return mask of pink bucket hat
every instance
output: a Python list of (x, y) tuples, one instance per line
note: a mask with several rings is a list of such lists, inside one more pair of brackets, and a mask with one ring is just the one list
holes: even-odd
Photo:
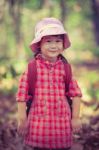
[(70, 43), (69, 38), (67, 33), (64, 29), (64, 28), (62, 24), (58, 19), (54, 18), (45, 18), (38, 23), (37, 24), (35, 30), (35, 35), (34, 40), (30, 43), (30, 47), (32, 50), (32, 51), (36, 52), (39, 46), (39, 42), (41, 41), (42, 37), (49, 35), (63, 35), (64, 37), (64, 42), (63, 40), (64, 44), (63, 42), (64, 46), (64, 49), (68, 48), (69, 46), (70, 48)]

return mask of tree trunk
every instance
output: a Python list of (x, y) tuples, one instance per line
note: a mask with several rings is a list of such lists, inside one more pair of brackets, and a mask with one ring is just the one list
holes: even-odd
[(66, 14), (66, 0), (60, 0), (60, 4), (61, 12), (61, 20), (63, 24), (65, 24)]
[(19, 44), (21, 40), (21, 36), (20, 27), (21, 21), (20, 8), (21, 10), (20, 6), (22, 2), (22, 0), (20, 3), (20, 0), (9, 0), (9, 11), (12, 18), (12, 28), (14, 32), (17, 44), (18, 42)]
[(43, 8), (50, 8), (50, 5), (51, 1), (49, 0), (42, 0), (43, 4)]
[(99, 0), (91, 0), (92, 9), (93, 15), (93, 22), (95, 35), (96, 42), (99, 47)]
[(0, 24), (3, 23), (4, 19), (4, 15), (5, 7), (5, 2), (6, 1), (2, 0), (0, 2)]

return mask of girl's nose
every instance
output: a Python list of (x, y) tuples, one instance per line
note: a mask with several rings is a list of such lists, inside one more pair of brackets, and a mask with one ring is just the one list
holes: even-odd
[(52, 42), (51, 45), (52, 48), (56, 48), (56, 42)]

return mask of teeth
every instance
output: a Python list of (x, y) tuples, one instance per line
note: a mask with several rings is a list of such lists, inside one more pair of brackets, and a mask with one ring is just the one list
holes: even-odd
[(48, 50), (51, 51), (56, 51), (54, 50)]
[(51, 52), (57, 52), (55, 51), (48, 51)]

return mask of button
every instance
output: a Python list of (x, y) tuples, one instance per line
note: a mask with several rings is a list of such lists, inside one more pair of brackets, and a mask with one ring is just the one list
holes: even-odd
[(52, 67), (50, 70), (50, 73), (53, 73), (54, 71), (54, 69)]
[(53, 64), (50, 64), (50, 67), (53, 67)]
[(54, 92), (54, 90), (50, 90), (50, 93), (53, 94)]
[(50, 83), (51, 87), (53, 84), (52, 80)]

